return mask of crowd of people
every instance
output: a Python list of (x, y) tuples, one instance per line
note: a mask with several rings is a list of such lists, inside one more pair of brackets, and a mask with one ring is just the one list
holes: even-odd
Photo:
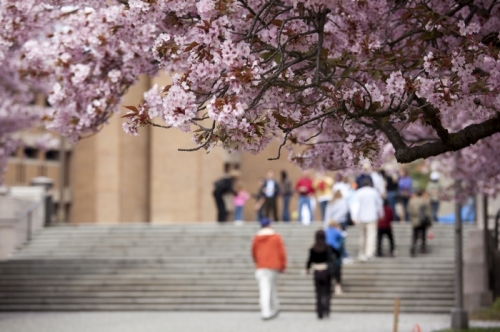
[[(419, 189), (423, 189), (431, 202), (432, 217), (436, 221), (442, 189), (439, 183), (439, 173), (432, 172), (426, 188), (416, 188), (414, 182), (406, 169), (388, 172), (384, 170), (373, 170), (369, 167), (365, 167), (364, 171), (356, 176), (350, 177), (337, 176), (336, 181), (330, 176), (322, 172), (317, 172), (313, 177), (311, 171), (303, 171), (300, 177), (295, 181), (290, 178), (285, 170), (281, 171), (279, 180), (273, 170), (268, 171), (265, 178), (259, 179), (256, 192), (250, 194), (241, 180), (240, 173), (234, 170), (228, 173), (216, 182), (213, 192), (217, 209), (217, 221), (223, 223), (231, 220), (238, 224), (244, 221), (244, 210), (254, 198), (251, 207), (255, 212), (255, 218), (249, 218), (257, 221), (265, 217), (275, 222), (279, 221), (288, 222), (295, 220), (303, 224), (309, 224), (314, 221), (318, 206), (320, 211), (320, 219), (326, 223), (332, 219), (339, 223), (344, 230), (352, 220), (348, 218), (352, 208), (355, 195), (363, 186), (363, 181), (368, 181), (371, 187), (377, 190), (382, 200), (385, 200), (392, 213), (391, 221), (410, 221), (409, 210), (410, 199)], [(294, 195), (297, 201), (296, 209), (291, 211), (291, 202)]]
[[(349, 257), (345, 249), (346, 227), (355, 226), (360, 229), (358, 260), (362, 262), (382, 255), (382, 239), (387, 236), (389, 243), (389, 256), (395, 256), (395, 241), (391, 223), (399, 221), (411, 223), (413, 229), (410, 253), (413, 258), (418, 252), (426, 253), (427, 230), (437, 218), (441, 193), (438, 173), (432, 172), (426, 188), (415, 186), (407, 171), (403, 169), (396, 173), (386, 174), (383, 170), (375, 171), (365, 167), (364, 172), (352, 179), (339, 177), (334, 183), (334, 179), (320, 172), (313, 180), (308, 172), (304, 172), (293, 187), (286, 173), (282, 171), (280, 183), (274, 177), (274, 172), (269, 171), (256, 196), (256, 205), (257, 217), (261, 224), (261, 229), (254, 238), (252, 246), (252, 255), (256, 265), (255, 275), (259, 285), (261, 313), (264, 320), (275, 318), (279, 312), (279, 304), (276, 288), (276, 281), (280, 273), (284, 273), (286, 266), (286, 253), (284, 244), (280, 236), (271, 227), (271, 220), (278, 220), (277, 201), (281, 196), (283, 200), (283, 221), (289, 221), (290, 214), (288, 210), (290, 199), (295, 193), (298, 197), (298, 221), (306, 224), (311, 223), (313, 216), (314, 196), (320, 208), (323, 227), (315, 233), (313, 246), (309, 250), (306, 272), (313, 275), (316, 297), (316, 311), (319, 319), (328, 318), (330, 313), (330, 300), (332, 292), (332, 279), (335, 283), (334, 294), (342, 294), (342, 262)], [(400, 212), (395, 212), (398, 201), (402, 208)], [(244, 197), (248, 199), (249, 195), (245, 193)], [(417, 251), (418, 241), (421, 245)], [(237, 192), (235, 198), (241, 195)]]

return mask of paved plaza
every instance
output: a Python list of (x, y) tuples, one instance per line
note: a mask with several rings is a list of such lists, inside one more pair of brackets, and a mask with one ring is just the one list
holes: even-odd
[[(56, 313), (0, 313), (0, 332), (152, 332), (233, 332), (237, 331), (248, 332), (274, 332), (278, 331), (295, 332), (313, 331), (318, 332), (385, 332), (392, 331), (393, 317), (389, 314), (333, 314), (329, 320), (317, 320), (312, 313), (282, 313), (277, 320), (262, 322), (257, 313), (178, 312), (58, 312)], [(422, 332), (429, 332), (449, 326), (449, 315), (439, 315), (404, 314), (400, 316), (399, 331), (404, 332), (411, 332), (416, 324), (420, 325)]]

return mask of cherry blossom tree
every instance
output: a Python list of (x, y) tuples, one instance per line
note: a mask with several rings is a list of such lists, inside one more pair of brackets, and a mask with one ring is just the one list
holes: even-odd
[[(30, 0), (24, 1), (0, 0), (0, 22), (5, 28), (0, 33), (0, 62), (17, 75), (18, 84), (47, 94), (51, 109), (40, 118), (45, 126), (74, 140), (98, 130), (118, 108), (122, 94), (142, 75), (153, 75), (162, 69), (173, 76), (172, 85), (150, 89), (139, 105), (129, 105), (123, 130), (137, 136), (139, 127), (149, 125), (193, 132), (195, 147), (187, 150), (206, 149), (221, 146), (230, 151), (260, 152), (271, 140), (279, 139), (282, 144), (276, 153), (278, 158), (288, 148), (290, 158), (304, 167), (338, 169), (356, 166), (364, 158), (380, 164), (387, 143), (392, 145), (397, 161), (404, 163), (437, 156), (447, 162), (450, 152), (463, 149), (461, 169), (455, 176), (470, 180), (478, 169), (484, 178), (475, 182), (477, 189), (493, 192), (500, 188), (495, 150), (500, 129), (500, 62), (499, 58), (500, 0), (330, 0), (186, 0), (54, 1)], [(14, 113), (15, 108), (6, 108), (4, 114)]]
[(11, 136), (19, 131), (33, 127), (40, 122), (42, 115), (42, 108), (33, 105), (34, 95), (27, 85), (20, 82), (18, 73), (6, 62), (0, 68), (0, 162), (0, 184), (2, 181), (2, 177), (7, 165), (7, 160), (16, 149), (18, 145), (18, 141)]

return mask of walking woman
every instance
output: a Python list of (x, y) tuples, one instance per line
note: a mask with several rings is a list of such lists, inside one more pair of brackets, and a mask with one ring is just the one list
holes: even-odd
[(327, 261), (330, 254), (326, 243), (325, 232), (322, 230), (318, 230), (315, 234), (315, 242), (309, 251), (309, 257), (306, 268), (307, 273), (309, 274), (312, 267), (313, 272), (316, 297), (316, 310), (318, 318), (322, 319), (323, 317), (328, 318), (330, 313), (331, 285), (331, 278), (329, 274)]

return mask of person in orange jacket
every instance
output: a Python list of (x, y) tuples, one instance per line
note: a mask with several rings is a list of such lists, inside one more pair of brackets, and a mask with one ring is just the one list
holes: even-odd
[(260, 222), (262, 227), (256, 234), (253, 239), (252, 248), (252, 256), (256, 266), (255, 276), (259, 286), (261, 315), (263, 320), (269, 320), (275, 318), (279, 313), (279, 302), (276, 287), (276, 282), (279, 274), (284, 272), (286, 268), (286, 254), (284, 244), (280, 235), (270, 227), (271, 221), (267, 218), (263, 218)]

